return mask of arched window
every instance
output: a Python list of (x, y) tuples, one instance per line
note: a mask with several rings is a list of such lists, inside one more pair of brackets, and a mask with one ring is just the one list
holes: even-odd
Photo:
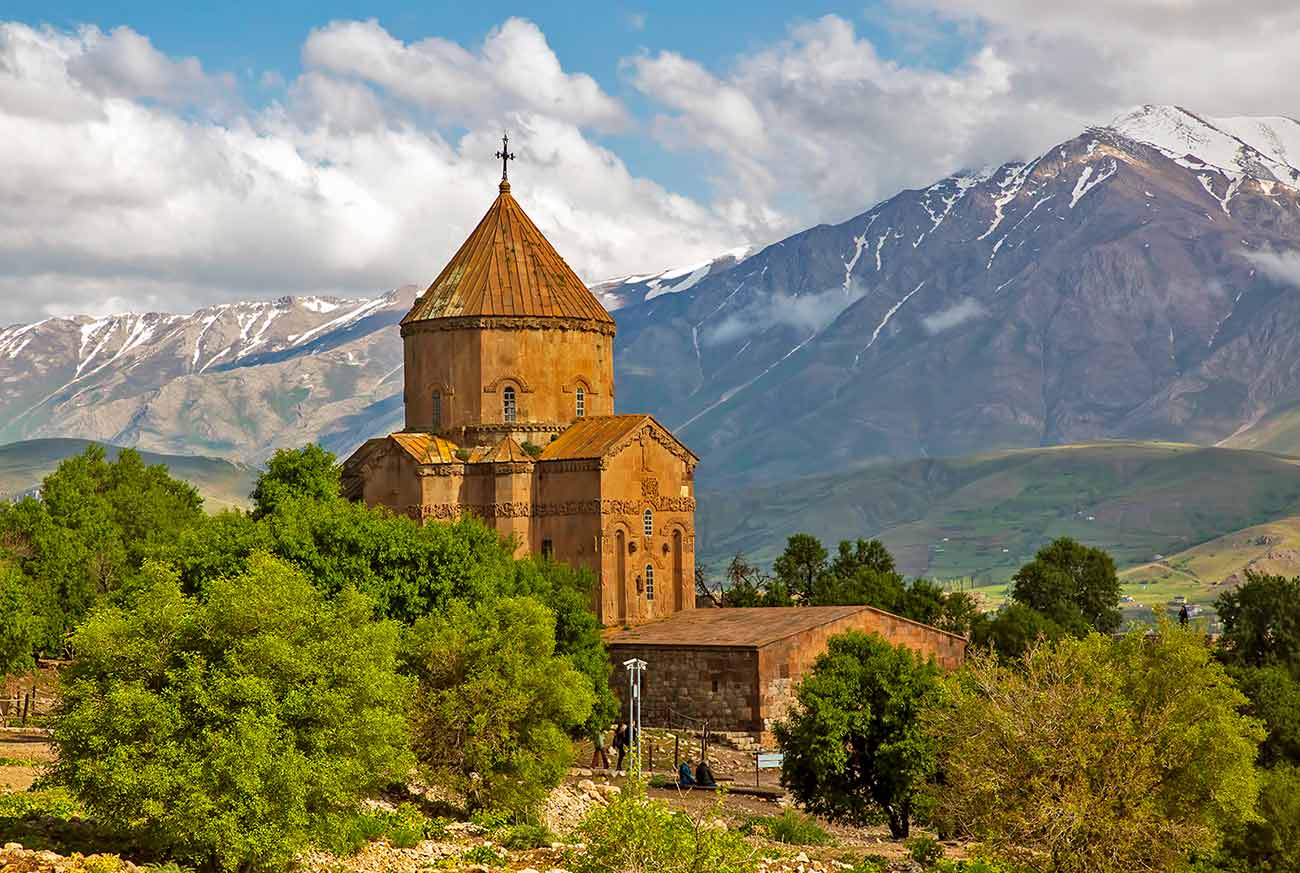
[(436, 431), (440, 430), (442, 425), (442, 401), (441, 394), (436, 391), (432, 394), (431, 415), (432, 430)]
[(653, 514), (651, 509), (647, 508), (644, 512), (643, 517), (643, 524), (644, 534), (647, 538), (653, 535)]
[(515, 422), (517, 413), (515, 389), (511, 386), (506, 386), (503, 391), (502, 395), (503, 403), (503, 420), (506, 422)]
[(654, 600), (654, 569), (652, 564), (646, 564), (644, 574), (646, 600)]
[(576, 417), (585, 417), (585, 391), (583, 387), (579, 386), (575, 392), (575, 409)]

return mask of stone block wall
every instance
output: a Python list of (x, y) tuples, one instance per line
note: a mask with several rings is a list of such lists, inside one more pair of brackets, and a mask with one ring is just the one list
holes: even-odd
[(620, 720), (627, 720), (628, 678), (622, 662), (637, 657), (648, 664), (642, 683), (642, 724), (647, 727), (700, 729), (707, 720), (710, 730), (751, 732), (760, 730), (757, 650), (741, 647), (666, 646), (614, 644), (609, 647), (612, 687), (620, 702)]

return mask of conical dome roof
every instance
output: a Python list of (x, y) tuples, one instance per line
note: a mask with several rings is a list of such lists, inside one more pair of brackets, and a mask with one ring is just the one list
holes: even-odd
[(492, 316), (550, 317), (587, 320), (613, 326), (614, 320), (550, 244), (512, 196), (509, 181), (501, 181), (499, 196), (468, 238), (406, 316), (401, 324), (440, 318)]

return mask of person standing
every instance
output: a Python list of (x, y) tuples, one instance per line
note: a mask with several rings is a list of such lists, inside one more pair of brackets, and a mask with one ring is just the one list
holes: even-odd
[(1183, 604), (1179, 613), (1179, 622), (1180, 626), (1185, 627), (1189, 624), (1189, 612), (1185, 603)]
[(608, 770), (610, 766), (607, 752), (608, 740), (607, 729), (600, 727), (596, 727), (591, 730), (591, 739), (593, 743), (593, 753), (590, 766), (593, 770), (598, 767)]
[(624, 761), (629, 745), (629, 734), (627, 726), (621, 722), (617, 728), (614, 735), (614, 746), (617, 753), (617, 759), (616, 770), (621, 771), (624, 769)]

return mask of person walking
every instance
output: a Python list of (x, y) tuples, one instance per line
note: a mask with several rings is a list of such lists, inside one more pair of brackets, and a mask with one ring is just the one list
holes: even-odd
[(614, 747), (617, 754), (617, 761), (615, 769), (618, 771), (623, 771), (625, 758), (629, 745), (629, 734), (627, 726), (621, 722), (617, 728), (614, 735)]
[(1189, 612), (1185, 603), (1183, 604), (1180, 610), (1178, 618), (1180, 626), (1185, 627), (1189, 624)]
[(599, 767), (608, 770), (610, 766), (607, 751), (608, 745), (607, 741), (608, 737), (607, 730), (601, 727), (593, 727), (590, 736), (593, 743), (593, 753), (590, 766), (593, 770)]

